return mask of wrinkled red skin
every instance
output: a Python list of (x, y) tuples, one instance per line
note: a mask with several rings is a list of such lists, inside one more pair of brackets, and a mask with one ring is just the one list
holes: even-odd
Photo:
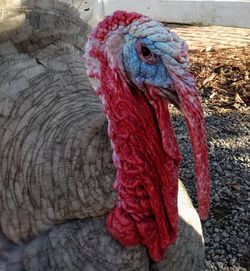
[[(117, 206), (107, 215), (107, 227), (111, 235), (124, 246), (134, 246), (142, 243), (147, 247), (151, 258), (155, 261), (159, 261), (164, 257), (167, 247), (177, 239), (178, 219), (177, 198), (178, 186), (178, 168), (181, 157), (171, 123), (166, 100), (160, 94), (158, 89), (152, 86), (147, 86), (147, 90), (144, 92), (130, 88), (118, 67), (110, 67), (106, 56), (95, 43), (88, 54), (99, 61), (101, 67), (96, 71), (90, 70), (88, 75), (99, 80), (100, 86), (97, 91), (97, 95), (104, 98), (104, 112), (109, 120), (109, 134), (114, 150), (113, 160), (117, 171), (114, 187), (117, 192)], [(197, 186), (200, 216), (206, 218), (209, 207), (209, 181), (206, 140), (203, 115), (198, 96), (193, 83), (189, 87), (188, 83), (192, 82), (192, 78), (184, 82), (173, 74), (174, 86), (178, 94), (190, 133), (196, 164)], [(92, 33), (89, 39), (104, 41), (109, 32), (120, 25), (128, 25), (135, 20), (139, 20), (141, 15), (133, 13), (117, 12), (112, 16), (106, 18)], [(194, 103), (189, 101), (193, 99)]]
[[(206, 132), (203, 113), (198, 93), (194, 85), (194, 80), (192, 74), (186, 74), (185, 78), (179, 78), (172, 74), (175, 84), (175, 88), (178, 94), (179, 100), (180, 98), (181, 108), (185, 118), (186, 124), (188, 128), (193, 151), (195, 163), (196, 181), (196, 187), (199, 205), (198, 208), (199, 215), (201, 219), (205, 220), (208, 216), (210, 205), (210, 178), (208, 160), (208, 154)], [(190, 85), (184, 82), (193, 82)]]

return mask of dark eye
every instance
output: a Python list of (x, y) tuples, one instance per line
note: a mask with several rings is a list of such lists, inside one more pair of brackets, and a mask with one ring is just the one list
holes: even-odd
[(141, 42), (138, 42), (136, 45), (136, 49), (137, 53), (141, 60), (149, 64), (155, 64), (157, 59), (156, 55), (145, 45)]
[(150, 50), (145, 46), (142, 46), (141, 49), (142, 55), (145, 57), (147, 57), (151, 55), (152, 54)]

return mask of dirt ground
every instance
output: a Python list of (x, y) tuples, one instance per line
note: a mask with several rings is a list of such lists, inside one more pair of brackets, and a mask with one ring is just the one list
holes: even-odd
[[(211, 202), (211, 213), (210, 218), (204, 225), (204, 233), (206, 244), (206, 271), (218, 270), (229, 271), (250, 270), (250, 263), (249, 236), (250, 232), (249, 223), (250, 205), (246, 202), (249, 202), (249, 188), (250, 164), (248, 159), (250, 151), (250, 130), (249, 130), (250, 118), (250, 46), (245, 46), (241, 48), (232, 48), (216, 49), (212, 47), (190, 51), (190, 69), (196, 78), (196, 84), (201, 96), (204, 110), (208, 114), (207, 121), (209, 147), (210, 151), (209, 153), (211, 168), (212, 187)], [(245, 161), (241, 163), (239, 157)], [(218, 247), (214, 246), (218, 240)], [(232, 233), (236, 232), (234, 237)], [(215, 150), (213, 153), (212, 146)]]
[(247, 112), (247, 108), (250, 104), (250, 45), (242, 48), (213, 49), (212, 47), (206, 49), (196, 50), (192, 50), (190, 53), (191, 72), (196, 76), (196, 83), (201, 95), (209, 109), (223, 113), (234, 110), (239, 110)]
[[(205, 243), (205, 271), (250, 271), (250, 230), (249, 226), (250, 216), (250, 29), (219, 26), (209, 26), (165, 24), (186, 42), (189, 48), (190, 70), (196, 79), (196, 85), (201, 97), (201, 100), (205, 114), (205, 119), (207, 130), (211, 184), (211, 205), (209, 217), (203, 224), (203, 232)], [(177, 110), (173, 106), (172, 111), (175, 122), (174, 126), (183, 158), (180, 169), (180, 176), (189, 192), (195, 206), (197, 207), (195, 187), (195, 179), (193, 171), (194, 166), (191, 155), (191, 148), (184, 122)]]
[[(250, 34), (250, 29), (236, 29), (221, 27), (207, 27), (207, 31), (196, 26), (178, 26), (174, 31), (186, 41), (189, 47), (190, 70), (196, 79), (196, 85), (200, 94), (205, 116), (208, 135), (209, 157), (211, 180), (211, 210), (208, 220), (203, 222), (203, 230), (205, 242), (206, 257), (205, 264), (205, 271), (250, 271), (250, 232), (249, 228), (250, 208), (250, 119)], [(180, 177), (184, 182), (196, 207), (195, 178), (193, 172), (193, 163), (190, 156), (191, 150), (183, 120), (177, 116), (175, 130), (180, 136), (179, 144), (183, 157), (180, 173)], [(177, 110), (173, 108), (173, 115), (179, 116)]]

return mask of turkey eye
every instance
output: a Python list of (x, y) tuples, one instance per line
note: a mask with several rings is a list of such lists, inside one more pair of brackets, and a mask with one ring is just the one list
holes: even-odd
[(147, 63), (150, 64), (155, 64), (157, 60), (157, 56), (152, 52), (151, 51), (147, 46), (140, 42), (139, 41), (136, 45), (136, 51), (138, 55), (142, 61)]
[(151, 52), (147, 47), (143, 46), (141, 48), (142, 55), (145, 57), (147, 57), (151, 55)]

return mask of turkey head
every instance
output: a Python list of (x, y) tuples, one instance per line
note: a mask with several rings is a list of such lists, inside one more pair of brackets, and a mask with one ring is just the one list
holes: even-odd
[(202, 219), (207, 217), (209, 209), (210, 180), (209, 175), (206, 136), (203, 113), (193, 77), (188, 71), (187, 48), (186, 44), (172, 32), (160, 23), (140, 14), (117, 11), (111, 16), (105, 18), (93, 31), (90, 35), (86, 47), (85, 57), (89, 78), (104, 106), (104, 112), (109, 122), (108, 134), (113, 148), (113, 161), (116, 168), (116, 179), (114, 183), (114, 188), (117, 192), (117, 205), (107, 216), (107, 227), (111, 235), (124, 246), (135, 246), (143, 243), (148, 249), (149, 255), (153, 260), (158, 261), (164, 257), (166, 250), (177, 239), (178, 221), (177, 196), (178, 190), (178, 169), (181, 158), (177, 142), (170, 120), (168, 102), (172, 103), (180, 109), (184, 115), (190, 135), (195, 161), (199, 214)]

